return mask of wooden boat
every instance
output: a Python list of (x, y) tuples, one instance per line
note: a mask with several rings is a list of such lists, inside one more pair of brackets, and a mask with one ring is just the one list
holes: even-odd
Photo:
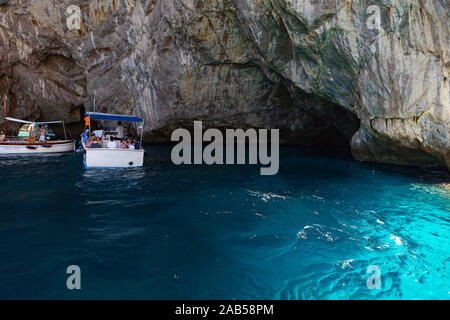
[[(63, 121), (37, 122), (31, 122), (8, 117), (4, 120), (23, 124), (16, 137), (0, 137), (0, 155), (21, 154), (39, 154), (58, 153), (73, 152), (75, 149), (75, 140), (71, 140), (67, 139), (67, 135)], [(47, 125), (58, 124), (63, 126), (65, 139), (63, 140), (58, 139), (51, 129)], [(40, 126), (44, 127), (46, 131), (45, 139), (42, 141), (37, 141), (36, 135)]]

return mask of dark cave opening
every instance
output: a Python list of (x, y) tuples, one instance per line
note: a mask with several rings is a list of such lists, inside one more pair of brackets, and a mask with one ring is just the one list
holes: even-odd
[(305, 92), (297, 87), (288, 84), (285, 93), (289, 94), (289, 99), (291, 102), (291, 107), (287, 108), (286, 121), (280, 125), (280, 135), (282, 144), (320, 149), (344, 151), (350, 154), (351, 150), (351, 140), (354, 135), (360, 128), (360, 120), (354, 113), (339, 105), (319, 96)]
[(329, 114), (323, 114), (319, 115), (314, 111), (306, 115), (307, 121), (307, 125), (299, 130), (292, 130), (289, 128), (282, 128), (280, 134), (282, 144), (298, 146), (305, 146), (320, 149), (324, 148), (329, 149), (334, 149), (345, 150), (350, 153), (351, 149), (351, 140), (353, 136), (358, 130), (360, 126), (360, 120), (351, 112), (337, 105), (330, 105), (328, 109)]

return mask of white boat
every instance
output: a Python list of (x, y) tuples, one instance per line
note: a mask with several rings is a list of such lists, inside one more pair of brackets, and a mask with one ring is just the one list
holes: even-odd
[[(7, 117), (4, 120), (23, 124), (16, 137), (5, 137), (0, 139), (0, 155), (23, 154), (39, 154), (58, 153), (73, 152), (75, 149), (75, 140), (69, 140), (67, 137), (64, 122), (60, 121), (40, 122), (31, 122), (13, 118)], [(58, 124), (63, 126), (65, 139), (60, 141), (48, 126), (53, 124)], [(40, 126), (44, 127), (46, 131), (45, 140), (41, 141), (37, 141), (36, 135)]]
[[(136, 117), (92, 112), (88, 112), (85, 117), (87, 129), (82, 136), (82, 144), (85, 151), (83, 157), (83, 161), (85, 168), (125, 168), (142, 167), (144, 162), (144, 156), (145, 152), (142, 146), (143, 119)], [(91, 131), (91, 120), (104, 120), (139, 123), (142, 124), (140, 142), (136, 145), (135, 149), (121, 149), (121, 139), (124, 137), (117, 137), (115, 132), (110, 132), (103, 130)], [(90, 139), (92, 136), (100, 143), (95, 146)], [(108, 148), (108, 142), (114, 142), (115, 148)]]

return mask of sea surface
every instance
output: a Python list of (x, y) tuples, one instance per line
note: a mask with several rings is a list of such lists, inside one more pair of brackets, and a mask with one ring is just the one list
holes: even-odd
[[(84, 170), (80, 154), (0, 158), (0, 299), (368, 299), (450, 299), (450, 176), (444, 172), (375, 164), (353, 162), (349, 156), (295, 148), (281, 148), (279, 174), (275, 176), (259, 176), (259, 166), (174, 166), (170, 160), (170, 146), (149, 146), (144, 168), (130, 169)], [(81, 290), (67, 290), (67, 270), (71, 264), (81, 268)], [(367, 272), (371, 265), (380, 270), (380, 289), (369, 289), (373, 274)]]

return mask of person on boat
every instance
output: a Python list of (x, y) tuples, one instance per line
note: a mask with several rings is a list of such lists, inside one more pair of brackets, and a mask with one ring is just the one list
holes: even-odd
[(27, 141), (30, 144), (34, 144), (36, 141), (36, 136), (33, 132), (29, 134)]
[(122, 122), (120, 121), (118, 121), (118, 126), (116, 128), (115, 133), (116, 131), (116, 136), (119, 138), (123, 138), (124, 136), (124, 127), (122, 126)]
[(91, 135), (89, 139), (86, 143), (87, 148), (98, 148), (102, 146), (99, 146), (97, 137), (95, 135)]
[(1, 130), (0, 133), (0, 142), (4, 142), (6, 138), (5, 131)]
[(92, 141), (93, 139), (93, 135), (91, 135), (88, 140), (87, 139), (86, 146), (87, 148), (91, 148)]
[(91, 148), (101, 148), (102, 146), (102, 142), (98, 137), (94, 135), (91, 143)]
[(135, 146), (136, 142), (135, 140), (132, 140), (129, 146), (130, 151), (131, 150), (135, 150)]
[(121, 149), (128, 149), (127, 146), (127, 141), (124, 139), (122, 139), (121, 142)]
[(39, 141), (40, 142), (42, 143), (46, 141), (46, 136), (48, 133), (44, 126), (43, 125), (39, 125), (38, 127)]
[(107, 145), (107, 148), (110, 149), (116, 149), (117, 147), (116, 142), (115, 144), (113, 136), (110, 136), (110, 140)]

